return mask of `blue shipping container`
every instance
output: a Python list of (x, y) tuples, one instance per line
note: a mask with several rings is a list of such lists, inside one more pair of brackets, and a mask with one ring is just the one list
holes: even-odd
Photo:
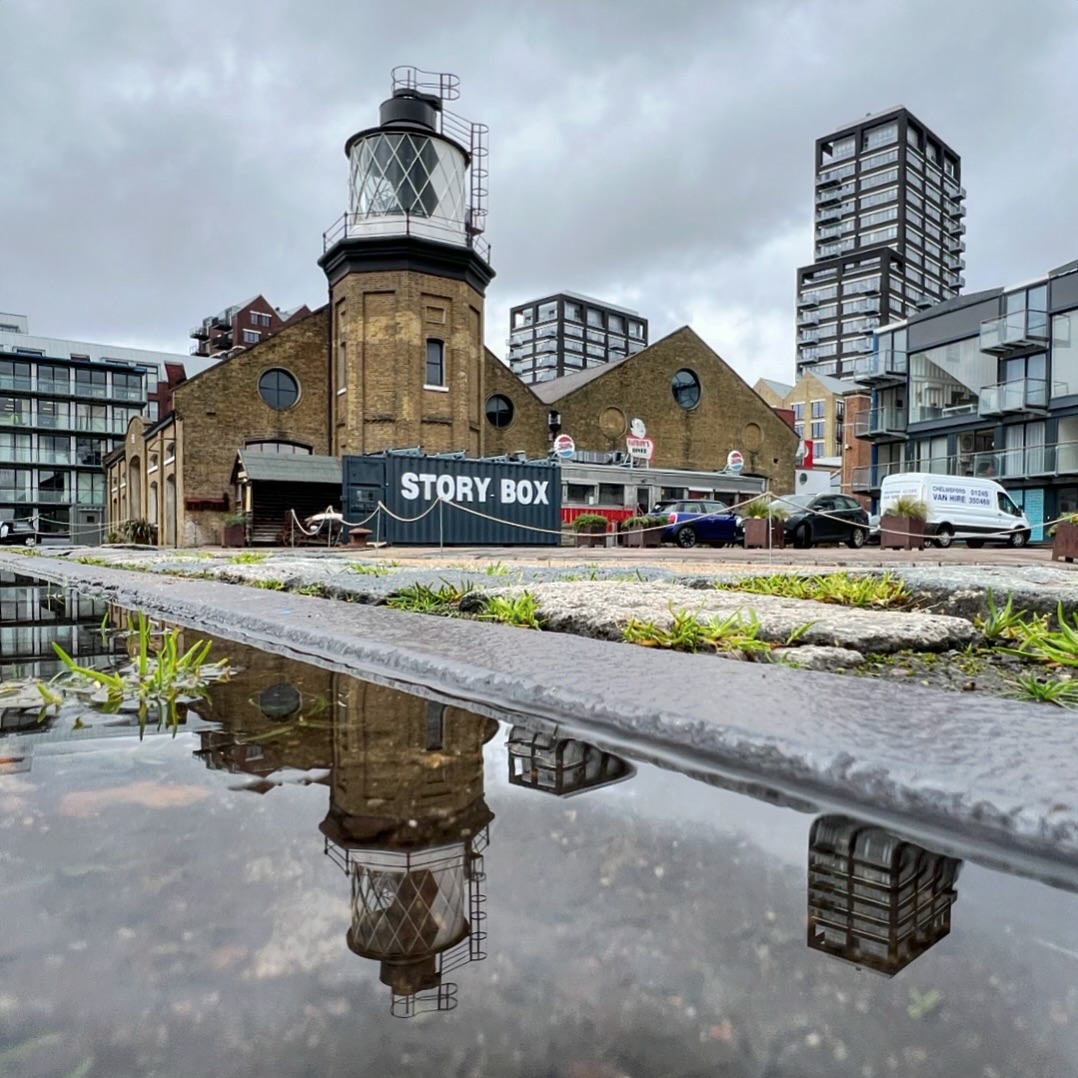
[(431, 456), (413, 452), (391, 451), (361, 456), (345, 456), (342, 460), (344, 516), (353, 523), (373, 515), (380, 501), (385, 508), (368, 522), (376, 539), (397, 545), (558, 545), (561, 541), (561, 470), (556, 462), (545, 460), (521, 462), (498, 459), (471, 459), (453, 455)]

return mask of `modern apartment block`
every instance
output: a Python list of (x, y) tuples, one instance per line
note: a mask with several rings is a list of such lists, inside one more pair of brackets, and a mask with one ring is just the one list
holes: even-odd
[(876, 498), (884, 475), (909, 470), (992, 477), (1003, 482), (1034, 525), (1033, 539), (1042, 538), (1038, 523), (1078, 510), (1078, 261), (1073, 261), (1029, 282), (956, 298), (875, 331), (873, 353), (856, 361), (853, 378), (873, 393), (871, 411), (857, 424), (856, 435), (872, 444), (873, 463), (856, 471), (854, 489)]
[(203, 357), (215, 356), (230, 352), (237, 348), (250, 347), (271, 336), (291, 322), (296, 321), (310, 313), (306, 305), (288, 310), (274, 308), (261, 294), (226, 308), (215, 316), (207, 317), (190, 331), (190, 337), (197, 342), (190, 347), (191, 355)]
[(69, 537), (75, 542), (90, 543), (102, 540), (105, 515), (105, 476), (102, 464), (104, 456), (123, 440), (131, 417), (141, 415), (156, 421), (159, 402), (153, 398), (168, 366), (186, 361), (184, 356), (131, 348), (32, 336), (25, 316), (0, 314), (0, 519), (35, 519), (42, 534)]
[(956, 296), (964, 286), (965, 210), (960, 156), (907, 110), (901, 107), (870, 115), (817, 140), (815, 148), (815, 261), (797, 270), (797, 370), (849, 379), (855, 359), (872, 352), (874, 329)]
[(526, 383), (543, 382), (587, 368), (592, 368), (643, 350), (648, 344), (648, 322), (635, 311), (571, 292), (564, 292), (513, 307), (510, 312), (509, 363), (511, 370)]

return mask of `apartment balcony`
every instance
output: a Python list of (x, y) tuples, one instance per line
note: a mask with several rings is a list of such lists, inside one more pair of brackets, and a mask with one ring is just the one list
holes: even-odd
[(211, 347), (219, 351), (229, 349), (233, 347), (233, 339), (231, 334), (222, 334), (210, 341)]
[(908, 370), (908, 358), (905, 352), (890, 350), (885, 350), (855, 359), (853, 366), (853, 380), (860, 385), (874, 387), (881, 387), (890, 385), (905, 384)]
[(228, 314), (222, 313), (209, 319), (209, 328), (218, 330), (225, 329), (231, 329), (232, 325), (232, 317)]
[(811, 295), (803, 295), (797, 299), (797, 307), (802, 309), (811, 308), (818, 306), (819, 302), (817, 298)]
[(820, 339), (820, 333), (815, 330), (806, 330), (798, 333), (798, 342), (803, 344), (808, 343), (817, 343)]
[(191, 330), (188, 336), (198, 341), (204, 341), (209, 339), (209, 328), (206, 323), (202, 323)]
[(27, 377), (4, 375), (0, 375), (0, 389), (28, 393), (32, 391), (32, 380)]
[(819, 316), (815, 311), (809, 310), (798, 316), (797, 323), (800, 326), (814, 326), (819, 324)]
[(836, 185), (832, 185), (819, 190), (816, 195), (815, 201), (818, 206), (837, 204), (842, 200), (843, 196), (840, 192), (840, 187)]
[(1023, 378), (984, 387), (979, 394), (978, 413), (980, 417), (997, 417), (1016, 414), (1038, 414), (1046, 411), (1048, 402), (1048, 385), (1046, 380)]
[(951, 235), (961, 235), (966, 233), (967, 229), (966, 225), (957, 217), (953, 217), (945, 224), (945, 230)]
[(905, 408), (884, 407), (871, 409), (866, 416), (858, 417), (855, 423), (855, 436), (861, 439), (878, 443), (904, 441), (907, 437), (907, 413)]
[(189, 346), (189, 354), (193, 356), (206, 357), (210, 356), (209, 346), (205, 343), (199, 342)]
[(974, 475), (994, 478), (1031, 479), (1046, 477), (1064, 477), (1078, 475), (1078, 442), (1065, 442), (1054, 445), (1040, 445), (1021, 448), (989, 450), (973, 454), (967, 467)]
[(980, 326), (980, 350), (985, 353), (1003, 356), (1032, 347), (1046, 346), (1049, 338), (1049, 319), (1046, 311), (1026, 309), (997, 318), (983, 321)]

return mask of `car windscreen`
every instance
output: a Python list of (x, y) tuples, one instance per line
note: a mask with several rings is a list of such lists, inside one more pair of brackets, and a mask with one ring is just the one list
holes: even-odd
[(789, 512), (795, 512), (799, 510), (807, 509), (817, 497), (816, 495), (797, 494), (791, 495), (778, 496), (776, 499), (777, 503)]

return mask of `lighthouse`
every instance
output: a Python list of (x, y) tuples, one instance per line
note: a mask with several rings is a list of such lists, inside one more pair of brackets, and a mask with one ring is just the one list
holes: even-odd
[(390, 96), (381, 104), (378, 126), (358, 130), (344, 143), (348, 164), (348, 211), (324, 234), (321, 266), (328, 277), (330, 314), (329, 370), (332, 452), (337, 456), (419, 445), (427, 452), (463, 451), (477, 456), (481, 448), (481, 409), (484, 398), (483, 329), (485, 291), (494, 274), (485, 237), (487, 178), (487, 126), (461, 118), (447, 107), (460, 96), (457, 76), (400, 66), (392, 71)]

